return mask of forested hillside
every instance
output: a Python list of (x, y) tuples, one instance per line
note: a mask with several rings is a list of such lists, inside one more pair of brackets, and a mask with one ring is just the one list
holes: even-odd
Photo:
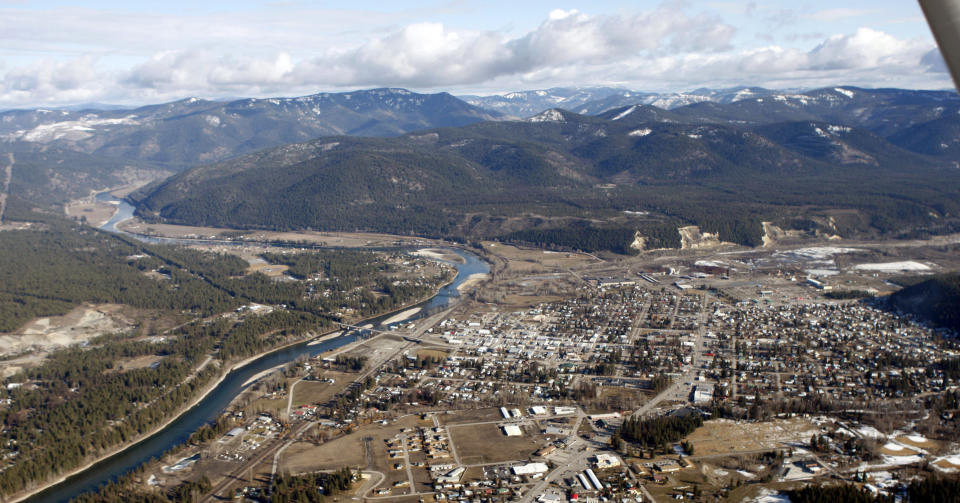
[(951, 328), (960, 332), (960, 272), (951, 274), (939, 275), (900, 290), (889, 297), (888, 302), (891, 307), (905, 312), (912, 313), (936, 325)]
[(725, 241), (756, 247), (762, 242), (762, 220), (815, 233), (865, 237), (906, 237), (960, 230), (960, 173), (944, 161), (907, 151), (867, 130), (808, 121), (747, 127), (725, 124), (684, 124), (646, 113), (640, 123), (621, 113), (610, 118), (585, 116), (553, 109), (526, 121), (494, 122), (420, 132), (393, 139), (328, 138), (271, 150), (191, 170), (135, 193), (140, 215), (151, 221), (243, 228), (302, 229), (384, 232), (459, 239), (494, 238), (560, 248), (635, 252), (637, 231), (647, 248), (679, 246), (678, 226), (695, 225)]
[[(65, 313), (81, 303), (122, 304), (191, 321), (163, 333), (103, 334), (85, 345), (58, 350), (7, 379), (0, 388), (1, 410), (0, 454), (6, 461), (0, 471), (0, 493), (7, 495), (78, 466), (155, 427), (218, 375), (223, 365), (311, 334), (334, 329), (335, 323), (379, 314), (425, 297), (450, 278), (447, 270), (432, 276), (411, 275), (397, 265), (409, 260), (386, 253), (354, 250), (333, 250), (263, 255), (268, 262), (288, 264), (292, 275), (312, 281), (278, 281), (258, 273), (249, 274), (247, 262), (235, 256), (162, 245), (152, 245), (78, 225), (55, 216), (36, 212), (34, 230), (3, 231), (0, 248), (0, 332), (12, 331), (35, 317)], [(125, 369), (121, 362), (144, 357), (154, 359), (155, 365)], [(273, 307), (262, 315), (235, 309), (251, 302)], [(20, 201), (13, 210), (24, 217), (29, 206)], [(210, 356), (213, 363), (200, 366)]]

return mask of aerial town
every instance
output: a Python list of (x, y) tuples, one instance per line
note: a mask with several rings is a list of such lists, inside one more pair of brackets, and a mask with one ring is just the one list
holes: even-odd
[[(343, 327), (363, 335), (357, 342), (280, 368), (259, 378), (230, 405), (212, 441), (188, 444), (146, 470), (145, 483), (162, 488), (202, 474), (214, 482), (213, 497), (260, 499), (281, 477), (348, 467), (356, 480), (347, 493), (331, 496), (334, 500), (429, 501), (788, 501), (781, 492), (814, 480), (849, 481), (879, 494), (892, 494), (919, 472), (947, 474), (960, 470), (957, 409), (960, 351), (954, 334), (864, 301), (831, 297), (831, 289), (883, 289), (905, 266), (895, 264), (885, 272), (845, 263), (835, 249), (795, 249), (785, 267), (781, 251), (743, 263), (682, 259), (670, 265), (615, 264), (579, 254), (550, 254), (500, 245), (505, 268), (495, 280), (477, 280), (452, 307), (375, 326)], [(543, 256), (536, 267), (516, 271), (522, 254)]]

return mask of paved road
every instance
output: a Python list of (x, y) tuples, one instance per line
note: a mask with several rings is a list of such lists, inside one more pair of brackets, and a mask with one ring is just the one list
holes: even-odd
[[(243, 476), (269, 457), (273, 456), (271, 479), (275, 476), (278, 468), (280, 455), (306, 431), (317, 424), (317, 421), (308, 421), (295, 431), (286, 442), (278, 440), (268, 445), (262, 446), (260, 452), (244, 462), (215, 487), (203, 501), (211, 501), (230, 497), (219, 495), (231, 486), (235, 481), (242, 480)], [(393, 331), (391, 335), (419, 337), (427, 330), (446, 317), (454, 308), (449, 308), (421, 321), (412, 332), (401, 330)], [(408, 342), (383, 359), (372, 364), (369, 369), (356, 377), (351, 383), (345, 384), (344, 389), (355, 383), (361, 383), (369, 376), (375, 373), (382, 365), (391, 360), (416, 343)], [(352, 345), (348, 345), (338, 351), (326, 356), (331, 356), (354, 349)], [(381, 336), (377, 336), (366, 341), (367, 343)], [(411, 491), (417, 491), (413, 487)], [(292, 400), (292, 389), (290, 396)]]
[(704, 348), (706, 313), (706, 307), (708, 303), (708, 296), (704, 294), (701, 300), (701, 307), (698, 316), (698, 326), (695, 332), (696, 336), (690, 364), (685, 365), (681, 377), (673, 382), (670, 386), (634, 412), (634, 417), (641, 417), (655, 410), (662, 401), (689, 401), (694, 384), (693, 380), (699, 368)]
[[(585, 442), (577, 437), (573, 437), (576, 439), (568, 445), (562, 450), (551, 455), (551, 459), (566, 455), (567, 459), (552, 470), (538, 483), (531, 488), (519, 501), (522, 503), (530, 503), (545, 490), (552, 481), (562, 478), (564, 474), (573, 471), (585, 470), (587, 466), (587, 456), (582, 450)], [(576, 432), (585, 416), (582, 410), (578, 410), (577, 419), (574, 425), (573, 431)]]

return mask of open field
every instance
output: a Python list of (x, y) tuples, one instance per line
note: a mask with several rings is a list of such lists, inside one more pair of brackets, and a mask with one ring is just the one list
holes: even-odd
[(165, 357), (157, 355), (145, 355), (140, 357), (130, 358), (124, 358), (116, 361), (113, 369), (109, 370), (113, 372), (124, 372), (149, 367), (160, 362)]
[(424, 349), (418, 350), (416, 354), (417, 358), (431, 358), (443, 360), (448, 356), (448, 352), (443, 350), (426, 348), (428, 349)]
[(247, 272), (250, 274), (261, 273), (271, 278), (275, 278), (283, 276), (289, 268), (289, 266), (281, 264), (257, 263), (253, 263), (248, 268)]
[(507, 437), (496, 424), (489, 423), (483, 424), (447, 427), (462, 464), (467, 465), (485, 463), (491, 463), (529, 459), (532, 453), (540, 447), (537, 441), (542, 439), (536, 427), (528, 425), (521, 426), (525, 434), (515, 437)]
[[(347, 466), (354, 468), (367, 466), (368, 462), (366, 458), (363, 439), (367, 432), (363, 435), (351, 434), (317, 445), (303, 441), (295, 443), (285, 450), (281, 457), (279, 469), (288, 471), (293, 474), (323, 470), (334, 470)], [(386, 452), (382, 438), (374, 447), (375, 457), (379, 459), (386, 459)]]
[(57, 347), (83, 342), (101, 334), (128, 331), (133, 327), (133, 322), (123, 315), (123, 311), (128, 310), (123, 306), (112, 304), (78, 306), (64, 315), (37, 318), (12, 333), (0, 334), (0, 354), (10, 354), (33, 348), (44, 351)]
[[(292, 407), (297, 409), (300, 405), (311, 404), (320, 404), (325, 403), (331, 399), (343, 387), (323, 381), (303, 380), (298, 383), (294, 389), (294, 394), (292, 400)], [(334, 378), (339, 382), (347, 374), (337, 373), (329, 371), (325, 373), (325, 377)]]
[(447, 250), (439, 248), (423, 248), (412, 253), (412, 255), (420, 256), (433, 259), (445, 260), (451, 262), (464, 263), (464, 259), (458, 255), (447, 251)]
[(123, 230), (130, 232), (175, 238), (201, 238), (218, 239), (222, 238), (245, 239), (256, 241), (299, 241), (331, 247), (379, 247), (401, 245), (409, 246), (430, 243), (427, 239), (405, 236), (371, 233), (348, 233), (301, 231), (296, 232), (250, 231), (221, 228), (150, 223), (149, 225), (136, 217), (122, 223), (119, 227)]
[[(485, 409), (467, 410), (453, 411), (446, 414), (438, 414), (438, 419), (441, 424), (449, 426), (487, 421), (495, 421), (503, 419), (498, 408), (486, 408)], [(511, 409), (514, 406), (506, 406)]]
[(885, 445), (880, 449), (881, 453), (888, 456), (913, 456), (919, 454), (919, 451), (907, 447), (903, 447), (893, 443), (889, 443)]
[(817, 427), (805, 419), (795, 418), (783, 420), (779, 419), (760, 423), (737, 422), (724, 419), (708, 421), (687, 438), (693, 445), (697, 456), (720, 454), (732, 454), (782, 447), (790, 443), (806, 443), (813, 434), (819, 431)]
[(937, 450), (940, 446), (939, 442), (934, 441), (926, 438), (913, 435), (904, 435), (894, 439), (898, 442), (910, 446), (926, 450)]
[[(388, 425), (374, 423), (362, 426), (351, 433), (332, 440), (320, 443), (304, 440), (295, 443), (281, 454), (279, 470), (287, 470), (291, 473), (299, 473), (323, 470), (334, 470), (347, 466), (378, 471), (387, 477), (377, 487), (392, 488), (394, 482), (408, 480), (405, 464), (401, 469), (394, 469), (394, 464), (406, 462), (401, 458), (389, 458), (387, 440), (394, 440), (406, 428), (432, 425), (432, 422), (422, 422), (416, 414), (402, 418)], [(425, 488), (430, 479), (424, 468), (413, 468), (414, 478), (419, 488)], [(425, 460), (423, 452), (410, 452), (411, 461)], [(399, 488), (396, 493), (406, 492), (408, 488)]]
[(65, 206), (64, 210), (67, 216), (74, 218), (85, 218), (87, 223), (94, 227), (100, 227), (112, 218), (117, 211), (117, 206), (109, 203), (92, 200), (82, 200), (69, 203)]
[(594, 257), (589, 255), (570, 252), (555, 252), (529, 248), (524, 248), (492, 242), (482, 242), (483, 251), (502, 257), (507, 260), (506, 273), (529, 273), (565, 270), (582, 266), (599, 261)]

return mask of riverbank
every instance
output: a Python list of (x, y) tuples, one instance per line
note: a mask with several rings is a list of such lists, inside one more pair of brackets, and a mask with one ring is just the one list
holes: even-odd
[(455, 253), (450, 252), (447, 250), (436, 248), (422, 248), (412, 252), (411, 255), (427, 258), (446, 261), (461, 264), (465, 263), (464, 259)]
[[(200, 394), (187, 404), (178, 409), (176, 413), (154, 428), (130, 441), (108, 451), (80, 467), (71, 470), (52, 481), (46, 483), (23, 494), (10, 496), (9, 503), (17, 503), (28, 499), (75, 476), (84, 472), (97, 464), (126, 451), (153, 437), (168, 427), (175, 421), (195, 407), (212, 393), (233, 371), (241, 369), (259, 359), (292, 346), (312, 340), (308, 338), (300, 338), (239, 361), (229, 364), (225, 369), (221, 371), (216, 379), (202, 389)], [(209, 360), (197, 368), (194, 375), (198, 373), (208, 364), (213, 364), (212, 355)], [(341, 332), (338, 328), (317, 336), (324, 337)], [(343, 346), (355, 345), (355, 341)]]
[[(135, 438), (109, 449), (79, 466), (47, 480), (14, 496), (9, 496), (2, 500), (18, 502), (30, 499), (47, 502), (61, 502), (91, 490), (148, 462), (151, 456), (158, 457), (172, 449), (183, 445), (186, 439), (181, 432), (191, 433), (229, 406), (230, 401), (242, 390), (241, 383), (261, 370), (281, 362), (292, 362), (295, 358), (286, 353), (314, 353), (335, 350), (348, 350), (365, 341), (330, 340), (342, 333), (338, 327), (318, 336), (297, 338), (239, 361), (221, 364), (210, 355), (207, 361), (197, 367), (193, 375), (209, 365), (217, 365), (216, 373), (206, 376), (207, 382), (195, 389), (193, 397), (158, 424)], [(418, 306), (428, 312), (438, 305), (451, 303), (458, 276), (462, 282), (473, 271), (488, 269), (481, 259), (473, 256), (461, 257), (457, 250), (457, 274), (449, 275), (430, 293), (396, 308), (352, 323), (377, 322), (391, 315)], [(113, 220), (127, 220), (132, 207), (123, 202), (104, 230), (115, 231)], [(328, 345), (320, 345), (311, 351), (305, 346), (329, 340)], [(253, 368), (234, 374), (255, 362)], [(304, 349), (289, 349), (304, 343)], [(461, 264), (469, 264), (464, 270)]]
[(399, 322), (403, 321), (415, 315), (421, 311), (421, 308), (417, 307), (412, 309), (407, 310), (393, 316), (383, 321), (383, 324), (388, 325)]
[[(231, 373), (272, 354), (299, 344), (332, 340), (334, 338), (345, 333), (338, 327), (318, 335), (307, 337), (301, 337), (244, 359), (224, 365), (220, 370), (218, 377), (205, 386), (194, 398), (157, 426), (129, 441), (112, 448), (88, 462), (34, 488), (19, 494), (10, 496), (5, 501), (16, 503), (29, 499), (72, 478), (113, 457), (121, 454), (149, 440), (162, 432), (174, 422), (184, 416), (214, 392)], [(355, 321), (354, 324), (368, 322), (408, 310), (435, 297), (445, 288), (456, 281), (457, 274), (436, 287), (432, 293), (380, 314)], [(209, 364), (215, 364), (216, 360), (210, 355), (207, 360), (195, 369), (194, 376)], [(345, 350), (365, 340), (347, 342), (336, 349)]]
[(457, 287), (458, 292), (462, 292), (467, 289), (472, 287), (488, 279), (491, 275), (484, 273), (476, 273), (469, 276), (459, 285)]

